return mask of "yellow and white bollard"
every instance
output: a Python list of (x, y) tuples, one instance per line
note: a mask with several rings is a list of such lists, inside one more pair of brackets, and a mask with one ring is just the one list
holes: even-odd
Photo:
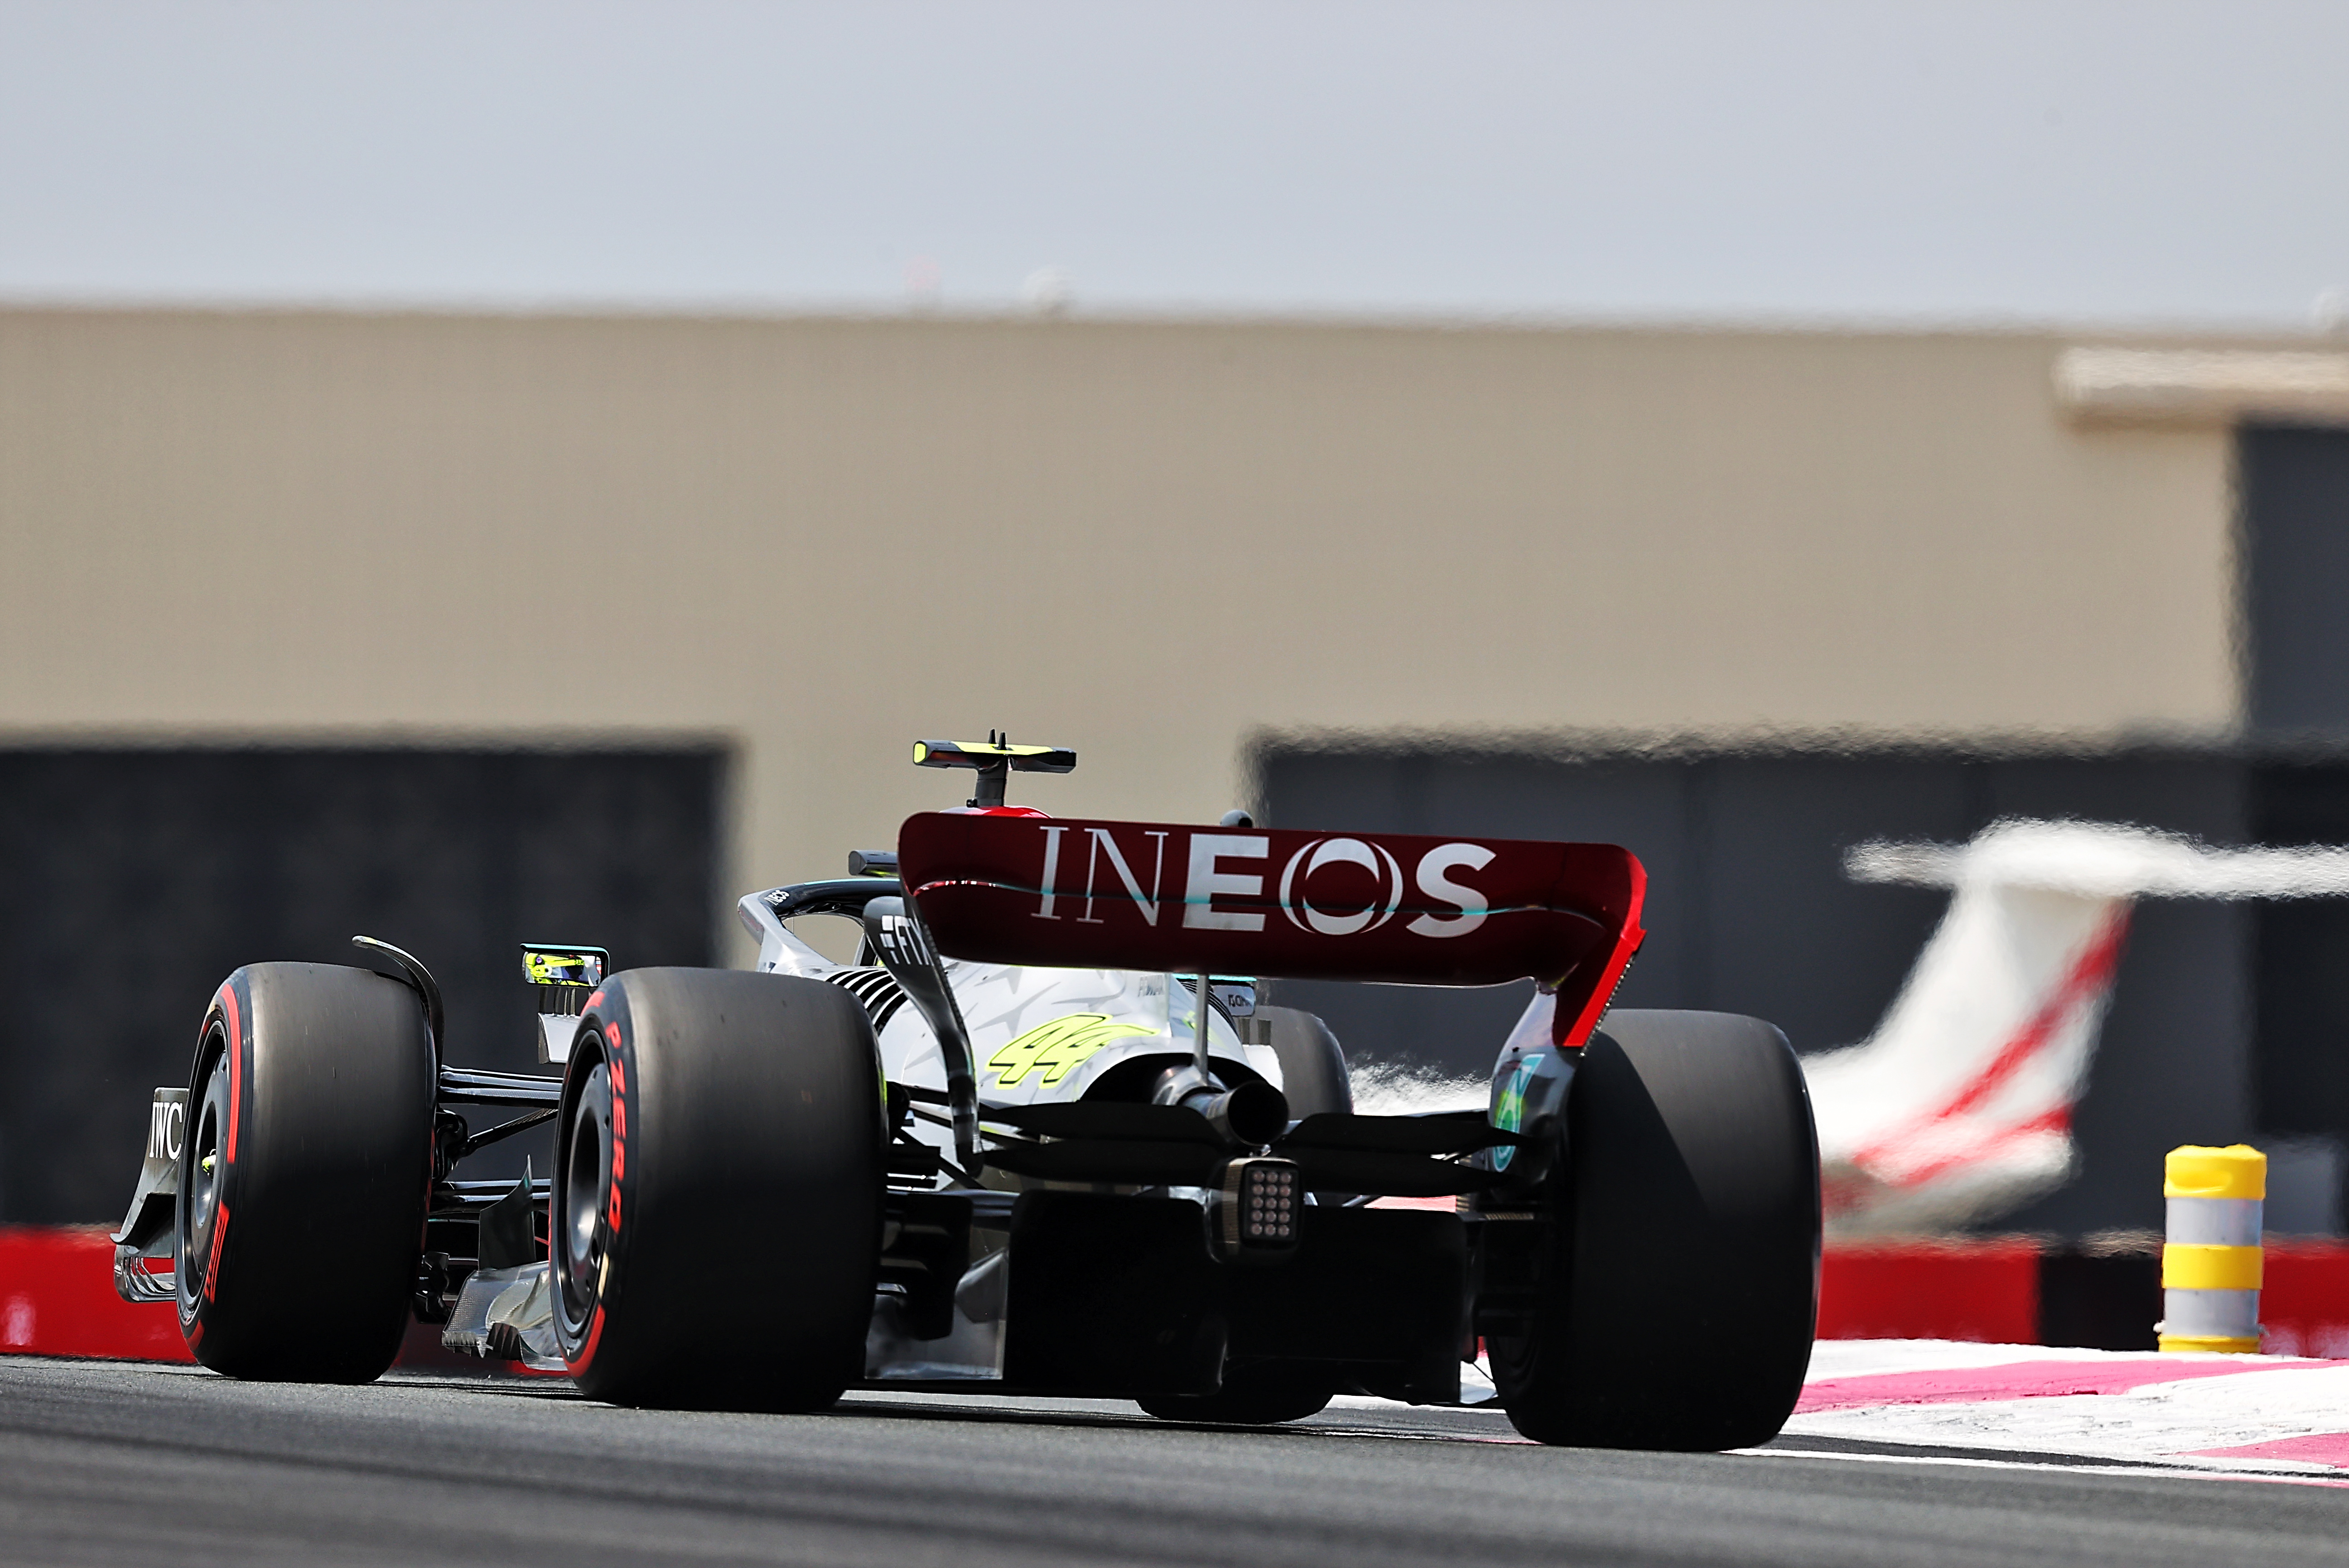
[(2189, 1146), (2172, 1150), (2166, 1158), (2167, 1226), (2162, 1264), (2165, 1318), (2157, 1327), (2161, 1351), (2254, 1353), (2260, 1349), (2259, 1297), (2262, 1281), (2261, 1237), (2266, 1156), (2240, 1144), (2221, 1148)]

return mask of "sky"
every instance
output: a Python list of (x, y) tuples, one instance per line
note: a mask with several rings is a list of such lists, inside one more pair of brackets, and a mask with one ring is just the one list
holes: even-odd
[(2296, 328), (2349, 308), (2349, 5), (2132, 0), (1544, 4), (1186, 0), (1186, 4), (597, 3), (0, 3), (0, 301), (194, 302), (545, 309), (996, 311), (1055, 300), (1076, 313), (2159, 325)]

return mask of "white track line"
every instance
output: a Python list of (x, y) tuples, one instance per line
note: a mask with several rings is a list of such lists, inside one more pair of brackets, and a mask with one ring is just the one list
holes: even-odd
[(1775, 1448), (1731, 1450), (1741, 1457), (1863, 1463), (1947, 1466), (2111, 1477), (2139, 1477), (2157, 1480), (2243, 1480), (2333, 1487), (2349, 1486), (2349, 1480), (2324, 1467), (2299, 1467), (2290, 1470), (2204, 1469), (2199, 1467), (2076, 1463), (1951, 1456), (1878, 1454)]
[[(1925, 1341), (1824, 1342), (1816, 1348), (1810, 1385), (1890, 1376), (1912, 1386), (1888, 1384), (1885, 1402), (1799, 1413), (1787, 1423), (1785, 1438), (1824, 1438), (1926, 1449), (2052, 1455), (2162, 1466), (2162, 1473), (2309, 1481), (2349, 1480), (2349, 1469), (2335, 1463), (2209, 1453), (2349, 1431), (2349, 1362), (2313, 1366), (2287, 1357), (2165, 1356), (2154, 1352), (2113, 1353), (2056, 1347), (1990, 1345)], [(2176, 1366), (2183, 1376), (2115, 1392), (1963, 1397), (1966, 1373), (2013, 1366), (2025, 1384), (2031, 1366), (2054, 1362), (2110, 1367)], [(1950, 1398), (1915, 1390), (1912, 1380), (1939, 1372), (1954, 1374)]]

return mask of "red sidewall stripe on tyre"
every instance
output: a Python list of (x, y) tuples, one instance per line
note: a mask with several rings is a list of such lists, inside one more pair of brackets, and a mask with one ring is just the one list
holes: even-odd
[(224, 1201), (217, 1205), (212, 1231), (212, 1241), (206, 1265), (202, 1299), (209, 1303), (214, 1297), (223, 1241), (229, 1217), (229, 1209)]
[[(223, 1179), (227, 1168), (235, 1166), (239, 1141), (243, 1059), (240, 1009), (233, 980), (218, 992), (225, 1015), (226, 1047), (231, 1090), (229, 1123), (222, 1152)], [(216, 1205), (201, 1297), (207, 1304), (214, 1299), (230, 1210), (224, 1197)], [(189, 1325), (188, 1342), (191, 1350), (201, 1345), (204, 1326), (199, 1320)]]
[(241, 1117), (243, 1060), (241, 1017), (233, 982), (223, 986), (219, 993), (225, 1013), (231, 1092), (230, 1114), (223, 1154), (224, 1164), (233, 1165), (236, 1163)]
[[(612, 1251), (622, 1226), (624, 1210), (621, 1184), (625, 1168), (626, 1101), (628, 1078), (623, 1053), (623, 1033), (616, 1020), (605, 1019), (600, 1033), (607, 1048), (605, 1063), (612, 1104), (611, 1127), (612, 1147), (610, 1189), (605, 1216), (609, 1229), (597, 1285), (597, 1296), (584, 1340), (576, 1355), (564, 1353), (565, 1368), (574, 1378), (592, 1366), (598, 1349), (605, 1315), (600, 1290), (612, 1272)], [(550, 1185), (549, 1238), (560, 1236), (554, 1210), (555, 1188)], [(568, 1172), (568, 1159), (558, 1143), (558, 1168)], [(605, 1000), (601, 989), (591, 997), (588, 1015), (593, 1016), (594, 1005)]]
[(565, 1355), (566, 1370), (574, 1377), (592, 1366), (600, 1340), (605, 1316), (603, 1305), (599, 1300), (593, 1312), (587, 1334), (576, 1358)]

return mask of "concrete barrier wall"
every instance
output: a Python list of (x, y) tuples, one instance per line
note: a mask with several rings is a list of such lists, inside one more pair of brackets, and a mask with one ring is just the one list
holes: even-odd
[[(1828, 1249), (1824, 1261), (1818, 1337), (1825, 1339), (1907, 1338), (2151, 1350), (2160, 1303), (2158, 1251), (2089, 1256), (2023, 1240)], [(129, 1305), (116, 1298), (111, 1281), (112, 1246), (98, 1228), (0, 1227), (0, 1353), (190, 1361), (170, 1305)], [(2262, 1308), (2269, 1354), (2349, 1356), (2349, 1245), (2335, 1243), (2271, 1244)], [(432, 1330), (413, 1331), (400, 1365), (486, 1370), (485, 1365), (440, 1353)]]

